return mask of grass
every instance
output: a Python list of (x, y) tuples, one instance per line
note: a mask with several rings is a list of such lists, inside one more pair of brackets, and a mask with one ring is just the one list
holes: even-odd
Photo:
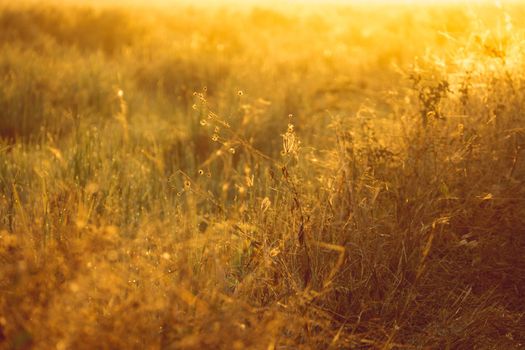
[(0, 349), (176, 348), (273, 349), (301, 348), (356, 349), (520, 349), (525, 341), (524, 295), (525, 291), (525, 119), (524, 29), (518, 21), (524, 10), (517, 6), (326, 7), (210, 9), (183, 7), (169, 9), (22, 4), (1, 6), (0, 22)]

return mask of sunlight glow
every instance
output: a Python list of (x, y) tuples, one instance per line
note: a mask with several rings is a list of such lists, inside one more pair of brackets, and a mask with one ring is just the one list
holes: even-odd
[[(376, 6), (379, 5), (429, 5), (435, 6), (444, 5), (493, 5), (500, 7), (504, 4), (511, 4), (518, 3), (522, 0), (424, 0), (203, 0), (196, 2), (193, 0), (60, 0), (65, 3), (84, 3), (102, 5), (121, 5), (144, 6), (142, 5), (165, 6), (187, 5), (196, 6), (213, 6), (240, 5), (249, 6), (253, 5), (269, 7), (283, 5), (353, 5), (363, 6), (370, 5)], [(50, 3), (55, 1), (49, 0)]]

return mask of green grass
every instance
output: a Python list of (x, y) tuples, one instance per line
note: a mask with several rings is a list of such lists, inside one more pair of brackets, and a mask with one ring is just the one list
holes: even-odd
[(174, 348), (275, 349), (298, 348), (369, 349), (520, 349), (525, 341), (524, 297), (525, 289), (525, 148), (524, 32), (518, 20), (523, 11), (518, 7), (417, 7), (323, 7), (322, 13), (311, 9), (226, 9), (176, 8), (171, 10), (39, 5), (3, 5), (0, 18), (0, 349)]

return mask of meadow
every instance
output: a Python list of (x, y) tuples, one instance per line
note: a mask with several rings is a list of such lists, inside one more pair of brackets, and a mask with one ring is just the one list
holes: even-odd
[(525, 339), (525, 25), (525, 7), (515, 4), (412, 6), (389, 5), (175, 6), (171, 7), (0, 2), (0, 349), (522, 349)]

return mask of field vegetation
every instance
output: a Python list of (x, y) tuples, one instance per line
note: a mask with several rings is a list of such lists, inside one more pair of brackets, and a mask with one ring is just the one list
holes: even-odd
[(0, 5), (0, 348), (9, 349), (521, 349), (525, 343), (525, 35), (524, 6), (497, 3), (480, 6), (309, 5), (207, 8), (203, 6), (136, 7), (14, 3)]

